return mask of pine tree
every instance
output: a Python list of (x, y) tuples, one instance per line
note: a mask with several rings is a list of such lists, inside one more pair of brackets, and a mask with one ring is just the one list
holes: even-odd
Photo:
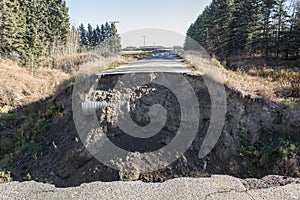
[(57, 52), (62, 52), (68, 42), (70, 35), (70, 27), (68, 9), (65, 1), (59, 0), (44, 0), (46, 1), (38, 0), (0, 0), (0, 7), (1, 11), (0, 18), (0, 34), (1, 54), (10, 54), (15, 52), (20, 55), (22, 63), (32, 66), (43, 56), (48, 56)]
[(198, 42), (201, 45), (211, 54), (215, 54), (219, 58), (229, 60), (238, 55), (238, 60), (241, 57), (257, 54), (266, 58), (266, 60), (273, 57), (281, 58), (284, 52), (286, 60), (291, 56), (298, 56), (300, 51), (300, 16), (299, 12), (300, 8), (300, 3), (295, 0), (250, 0), (246, 1), (230, 0), (213, 0), (211, 4), (205, 8), (194, 23), (192, 23), (187, 32), (187, 36), (185, 42), (185, 49), (195, 49), (200, 47), (194, 41)]
[(286, 42), (285, 40), (284, 42), (283, 33), (287, 27), (285, 26), (287, 17), (288, 16), (287, 13), (284, 8), (286, 1), (287, 0), (277, 0), (275, 4), (275, 7), (273, 11), (274, 12), (273, 16), (274, 24), (274, 28), (276, 28), (275, 35), (274, 34), (275, 39), (274, 42), (275, 42), (274, 46), (277, 60), (279, 58), (279, 54), (284, 48), (285, 50)]
[(59, 0), (48, 0), (49, 8), (48, 20), (50, 25), (50, 28), (48, 38), (50, 42), (52, 50), (55, 51), (55, 49), (61, 49), (58, 47), (62, 47), (66, 45), (68, 41), (70, 29), (70, 25), (68, 11), (65, 1)]
[(230, 11), (231, 15), (229, 19), (227, 20), (229, 21), (227, 29), (227, 49), (226, 56), (233, 55), (242, 55), (246, 52), (248, 37), (249, 32), (250, 34), (250, 25), (252, 16), (251, 11), (252, 11), (252, 7), (251, 3), (243, 1), (234, 0), (230, 5), (228, 8)]
[[(216, 55), (222, 59), (228, 57), (232, 52), (235, 47), (235, 41), (233, 30), (234, 32), (236, 27), (233, 16), (234, 8), (234, 2), (229, 0), (217, 0), (213, 6), (211, 12), (208, 16), (208, 20), (208, 21), (205, 23), (210, 24), (208, 28), (209, 30), (213, 30), (209, 34), (212, 45), (213, 50)], [(214, 23), (210, 23), (210, 18), (212, 18), (213, 22)], [(212, 13), (216, 13), (215, 15)]]
[(248, 3), (252, 6), (249, 7), (250, 18), (249, 25), (249, 31), (247, 41), (247, 50), (249, 54), (253, 54), (260, 50), (260, 45), (260, 39), (258, 36), (260, 33), (260, 29), (259, 22), (261, 18), (261, 5), (260, 1), (262, 0), (252, 0)]
[(6, 53), (6, 54), (17, 53), (21, 56), (24, 54), (25, 48), (24, 40), (25, 28), (25, 18), (24, 13), (21, 9), (19, 1), (15, 0), (2, 0), (1, 3), (2, 8), (1, 9), (1, 22), (0, 27), (1, 43), (1, 47), (2, 51)]
[(96, 47), (98, 42), (96, 41), (98, 41), (98, 37), (96, 29), (94, 29), (92, 33), (92, 41), (91, 45), (93, 48)]
[(110, 39), (112, 35), (111, 28), (110, 24), (107, 22), (106, 22), (104, 27), (106, 28), (104, 28), (105, 34), (104, 32), (105, 38), (105, 39), (109, 40), (109, 37)]
[(259, 49), (264, 54), (267, 61), (269, 58), (269, 54), (271, 50), (273, 41), (272, 35), (272, 31), (274, 28), (271, 22), (271, 18), (272, 10), (273, 9), (275, 5), (275, 1), (273, 0), (262, 0), (262, 7), (261, 12), (262, 10), (261, 16), (262, 16), (260, 20), (259, 29), (260, 33), (258, 35), (260, 44)]
[(88, 47), (91, 48), (92, 48), (93, 44), (93, 38), (94, 40), (93, 33), (93, 28), (91, 24), (88, 24), (86, 36), (87, 37)]
[(105, 27), (102, 23), (101, 28), (101, 32), (100, 36), (101, 34), (100, 39), (100, 43), (103, 43), (105, 41), (106, 37)]
[(96, 46), (99, 46), (101, 43), (101, 30), (98, 24), (95, 30), (96, 40)]
[(60, 26), (60, 41), (63, 46), (64, 46), (68, 43), (70, 32), (70, 20), (69, 13), (68, 15), (69, 10), (66, 4), (66, 1), (63, 1), (61, 5), (62, 16), (62, 20)]
[(87, 37), (86, 34), (86, 30), (83, 24), (81, 24), (78, 29), (78, 30), (80, 37), (79, 41), (80, 47), (87, 47), (88, 43)]
[(292, 55), (296, 55), (296, 57), (299, 57), (300, 49), (300, 3), (299, 1), (295, 2), (296, 1), (291, 1), (290, 4), (290, 8), (291, 16), (290, 16), (288, 21), (289, 26), (287, 31), (283, 32), (283, 34), (286, 39), (287, 45), (286, 43), (285, 55), (285, 59), (289, 59), (289, 56)]
[(41, 24), (38, 17), (37, 13), (38, 13), (39, 6), (36, 0), (31, 1), (33, 2), (24, 2), (24, 6), (26, 15), (26, 29), (25, 38), (26, 48), (25, 53), (23, 57), (23, 61), (25, 65), (30, 66), (32, 67), (37, 61), (38, 57), (42, 55), (43, 50), (43, 46), (40, 35), (41, 28)]

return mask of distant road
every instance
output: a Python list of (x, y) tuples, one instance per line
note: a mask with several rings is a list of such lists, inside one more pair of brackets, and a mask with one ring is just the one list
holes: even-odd
[(128, 64), (122, 65), (114, 69), (105, 71), (100, 74), (105, 75), (115, 75), (119, 74), (136, 73), (148, 73), (157, 72), (182, 73), (191, 73), (191, 68), (183, 64), (182, 60), (177, 58), (174, 54), (170, 53), (159, 53), (144, 59)]

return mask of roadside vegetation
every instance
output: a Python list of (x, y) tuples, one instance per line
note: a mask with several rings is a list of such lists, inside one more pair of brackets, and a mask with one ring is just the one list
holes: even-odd
[[(272, 104), (276, 109), (276, 113), (270, 122), (271, 126), (265, 127), (258, 140), (253, 140), (253, 135), (261, 131), (251, 132), (250, 127), (237, 130), (235, 134), (239, 144), (236, 159), (247, 165), (247, 170), (240, 174), (241, 178), (245, 175), (261, 178), (265, 173), (272, 174), (288, 174), (299, 178), (299, 152), (300, 148), (299, 131), (291, 133), (290, 122), (294, 123), (293, 127), (299, 130), (300, 89), (300, 2), (295, 0), (261, 0), (243, 1), (217, 0), (208, 5), (188, 30), (184, 48), (188, 53), (184, 56), (192, 63), (206, 63), (200, 61), (196, 52), (207, 51), (221, 75), (222, 81), (230, 91), (236, 91), (246, 99), (252, 100), (253, 104), (260, 102), (265, 105)], [(267, 111), (262, 110), (253, 110), (246, 112), (251, 116), (248, 120), (253, 119), (256, 112), (264, 116)], [(227, 113), (226, 118), (228, 124), (233, 120), (238, 114)], [(236, 170), (234, 166), (227, 173), (235, 175)], [(232, 95), (228, 93), (228, 101), (231, 102)], [(197, 71), (203, 66), (195, 66)], [(251, 127), (255, 127), (259, 123), (253, 123)], [(260, 119), (265, 122), (267, 117)], [(238, 126), (237, 122), (234, 126)]]
[[(225, 0), (217, 0), (212, 2), (189, 28), (185, 44), (185, 49), (191, 49), (195, 48), (194, 40), (207, 50), (209, 54), (214, 55), (220, 60), (226, 61), (228, 66), (234, 66), (237, 61), (241, 61), (247, 58), (256, 61), (258, 57), (262, 62), (263, 66), (279, 66), (281, 60), (295, 60), (299, 59), (300, 47), (300, 3), (296, 0), (253, 0), (249, 1)], [(290, 67), (299, 67), (299, 61), (297, 66)], [(235, 66), (243, 68), (245, 66)]]
[(293, 0), (264, 0), (242, 1), (216, 0), (211, 3), (199, 16), (195, 22), (191, 24), (186, 36), (185, 47), (186, 50), (197, 50), (201, 49), (200, 45), (212, 56), (215, 62), (222, 70), (225, 84), (238, 90), (250, 93), (254, 96), (258, 96), (278, 101), (296, 102), (300, 97), (300, 5), (299, 1)]
[[(237, 163), (232, 165), (227, 163), (230, 167), (226, 170), (220, 170), (221, 167), (212, 170), (220, 173), (224, 173), (244, 178), (250, 177), (261, 178), (268, 174), (277, 174), (288, 176), (299, 177), (300, 145), (299, 134), (300, 100), (298, 92), (289, 81), (295, 79), (299, 78), (299, 71), (290, 71), (282, 69), (264, 69), (264, 71), (259, 71), (259, 69), (249, 69), (249, 71), (235, 70), (230, 70), (225, 68), (223, 63), (214, 58), (208, 62), (209, 57), (206, 52), (202, 48), (202, 51), (189, 51), (181, 55), (187, 63), (191, 63), (196, 73), (204, 74), (208, 77), (217, 82), (221, 81), (226, 87), (227, 101), (227, 107), (226, 120), (222, 136), (217, 146), (227, 145), (227, 139), (236, 141), (236, 147), (231, 143), (230, 147), (238, 149), (229, 157)], [(222, 137), (227, 138), (222, 144)], [(222, 165), (220, 161), (213, 164)], [(216, 69), (212, 68), (212, 64), (216, 65)], [(217, 149), (222, 147), (216, 147), (214, 151), (218, 151)], [(295, 81), (294, 84), (299, 84), (299, 81)], [(207, 70), (208, 65), (212, 70)], [(223, 154), (217, 159), (222, 159)], [(227, 150), (226, 147), (221, 151)], [(225, 159), (224, 162), (229, 162)], [(283, 70), (277, 72), (276, 70)], [(242, 167), (244, 169), (239, 171)], [(211, 156), (214, 156), (212, 152)]]
[[(1, 95), (0, 102), (0, 183), (4, 182), (8, 182), (12, 180), (11, 173), (6, 169), (13, 165), (17, 158), (28, 159), (28, 161), (33, 163), (41, 158), (42, 154), (50, 151), (55, 154), (50, 156), (60, 155), (60, 147), (57, 146), (56, 137), (54, 133), (47, 135), (47, 133), (51, 132), (66, 114), (69, 122), (69, 117), (72, 117), (70, 109), (73, 107), (70, 104), (71, 99), (70, 94), (66, 96), (67, 99), (57, 104), (56, 99), (65, 95), (66, 91), (72, 92), (73, 84), (78, 73), (83, 74), (89, 74), (98, 73), (106, 69), (114, 68), (119, 65), (128, 62), (123, 56), (115, 56), (111, 55), (106, 57), (89, 52), (89, 56), (85, 62), (79, 66), (80, 70), (73, 70), (69, 73), (62, 70), (39, 67), (33, 74), (31, 70), (18, 66), (17, 63), (10, 60), (0, 60), (0, 74), (2, 78), (0, 81), (0, 91)], [(33, 180), (47, 182), (46, 179), (37, 179), (28, 174), (23, 180)], [(62, 124), (62, 129), (69, 128), (70, 125)], [(74, 134), (73, 139), (78, 142), (78, 138)]]
[[(108, 22), (94, 28), (88, 23), (87, 28), (82, 24), (78, 27), (70, 26), (69, 10), (64, 0), (29, 1), (7, 0), (0, 0), (0, 7), (0, 122), (0, 183), (12, 181), (11, 175), (7, 168), (19, 156), (32, 158), (32, 161), (36, 160), (45, 149), (48, 143), (59, 153), (56, 143), (44, 135), (63, 117), (66, 105), (63, 103), (57, 104), (53, 102), (61, 93), (72, 87), (78, 73), (95, 73), (107, 69), (112, 68), (132, 60), (131, 56), (127, 58), (117, 55), (121, 48), (120, 39), (116, 25)], [(30, 173), (25, 180), (31, 180)]]

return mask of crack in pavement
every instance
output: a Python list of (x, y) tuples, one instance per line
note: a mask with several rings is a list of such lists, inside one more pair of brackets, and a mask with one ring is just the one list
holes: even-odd
[(214, 196), (214, 195), (221, 194), (228, 194), (232, 192), (240, 193), (244, 193), (248, 195), (252, 200), (256, 200), (255, 199), (251, 194), (249, 194), (247, 190), (245, 191), (239, 191), (234, 189), (230, 189), (230, 190), (223, 191), (219, 191), (217, 192), (211, 193), (205, 196), (205, 200), (209, 200), (207, 199)]

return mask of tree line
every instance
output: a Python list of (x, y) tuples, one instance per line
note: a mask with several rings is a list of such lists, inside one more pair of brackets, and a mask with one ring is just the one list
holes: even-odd
[(185, 45), (185, 49), (193, 49), (197, 48), (196, 42), (206, 49), (209, 53), (214, 55), (221, 59), (225, 59), (240, 56), (263, 56), (266, 60), (273, 59), (284, 59), (299, 58), (300, 48), (300, 2), (296, 0), (249, 0), (245, 1), (235, 0), (213, 0), (211, 4), (205, 8), (203, 12), (191, 26), (188, 30)]
[(115, 23), (106, 23), (100, 26), (94, 28), (89, 23), (86, 30), (83, 24), (78, 27), (74, 26), (70, 27), (70, 19), (67, 6), (65, 0), (0, 0), (0, 57), (13, 59), (25, 66), (35, 67), (43, 61), (47, 62), (51, 59), (54, 64), (54, 60), (61, 56), (98, 49), (105, 53), (118, 52), (121, 48), (121, 44)]
[(53, 54), (57, 51), (63, 49), (67, 45), (70, 35), (70, 20), (65, 0), (0, 0), (0, 52), (1, 56), (14, 56), (24, 64), (29, 65), (28, 63), (34, 62), (38, 58), (42, 56), (47, 56)]
[(112, 52), (116, 52), (120, 51), (121, 47), (121, 42), (120, 37), (117, 32), (117, 29), (115, 23), (110, 23), (106, 22), (106, 23), (101, 25), (101, 29), (99, 25), (97, 25), (94, 29), (91, 24), (87, 24), (87, 30), (83, 24), (80, 25), (78, 29), (79, 33), (79, 43), (81, 48), (86, 49), (96, 49), (96, 48)]

